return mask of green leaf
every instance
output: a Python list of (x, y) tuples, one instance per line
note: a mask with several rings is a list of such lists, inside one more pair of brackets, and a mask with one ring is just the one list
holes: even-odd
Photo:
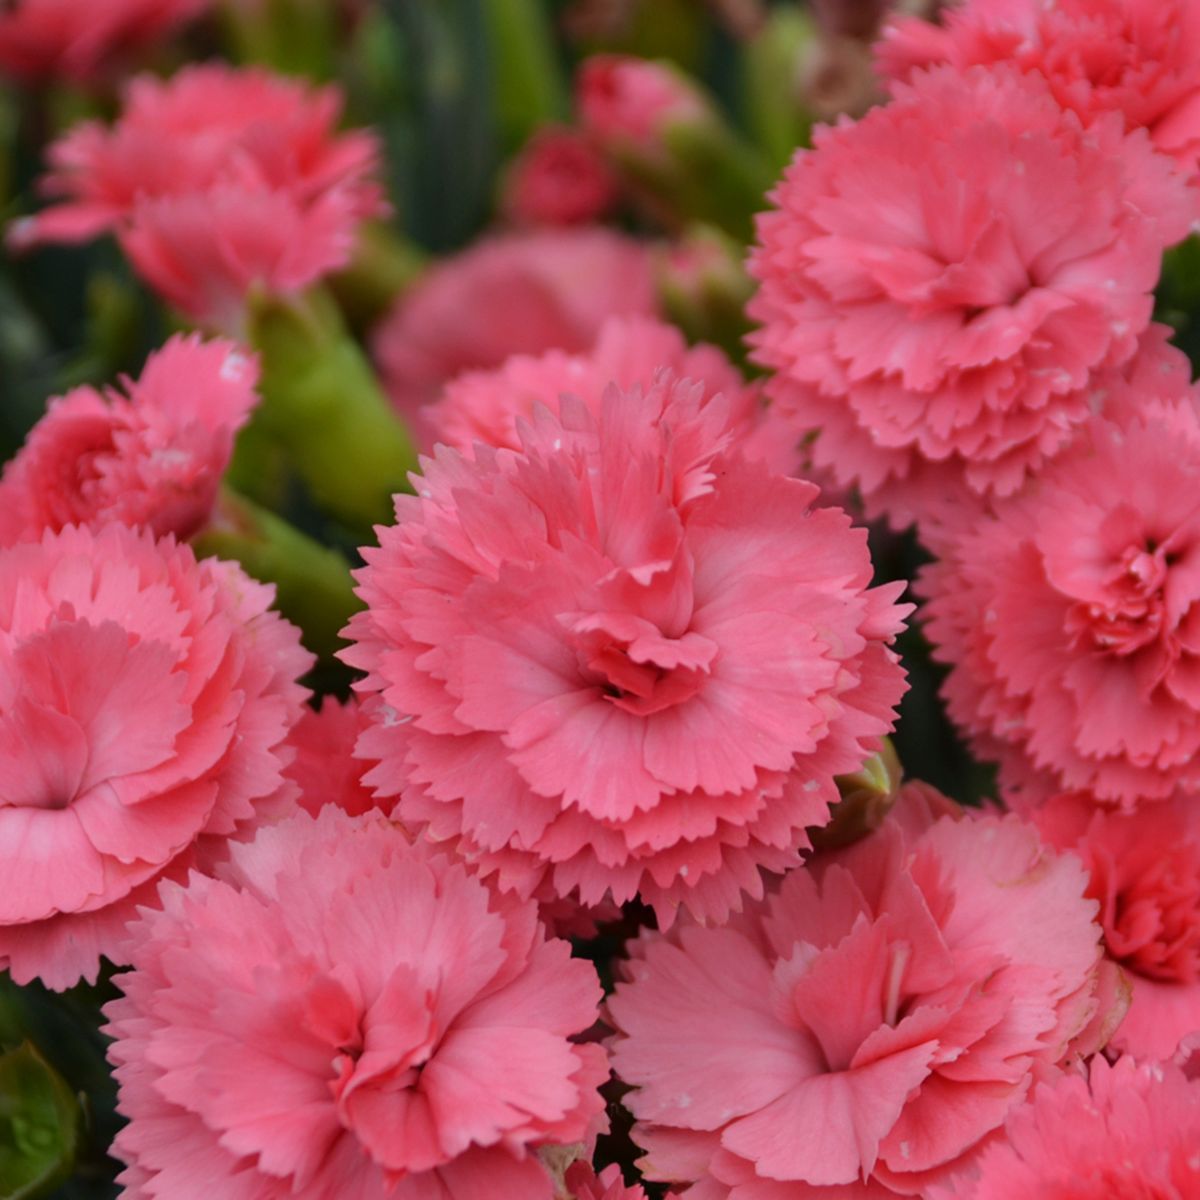
[(45, 1195), (68, 1178), (73, 1170), (80, 1137), (82, 1109), (67, 1083), (55, 1072), (28, 1041), (0, 1057), (0, 1200), (28, 1200)]

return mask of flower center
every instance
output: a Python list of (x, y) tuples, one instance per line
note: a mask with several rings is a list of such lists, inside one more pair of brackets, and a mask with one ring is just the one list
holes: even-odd
[(1113, 656), (1127, 656), (1161, 639), (1166, 631), (1166, 607), (1163, 593), (1173, 556), (1168, 554), (1163, 546), (1148, 541), (1127, 547), (1114, 565), (1106, 581), (1106, 597), (1103, 602), (1081, 601), (1072, 606), (1067, 614), (1066, 631), (1075, 647), (1084, 646)]
[(647, 716), (685, 702), (703, 688), (717, 651), (716, 644), (696, 633), (686, 633), (680, 638), (666, 638), (650, 623), (637, 618), (621, 620), (587, 620), (576, 627), (579, 638), (577, 649), (581, 670), (585, 678), (600, 687), (606, 701), (634, 715)]
[(1106, 943), (1112, 956), (1139, 974), (1167, 982), (1200, 983), (1200, 854), (1191, 846), (1163, 855), (1116, 895), (1109, 910), (1103, 914)]

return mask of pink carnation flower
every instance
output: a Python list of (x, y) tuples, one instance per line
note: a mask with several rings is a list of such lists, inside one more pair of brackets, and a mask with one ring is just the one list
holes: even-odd
[(645, 1191), (639, 1185), (629, 1186), (623, 1182), (619, 1167), (613, 1164), (597, 1175), (590, 1163), (580, 1161), (572, 1165), (566, 1173), (565, 1180), (569, 1193), (570, 1200), (646, 1200)]
[(124, 380), (125, 393), (82, 386), (52, 402), (0, 479), (0, 544), (39, 538), (44, 530), (56, 531), (69, 523), (96, 527), (111, 520), (186, 539), (207, 523), (232, 452), (234, 436), (256, 404), (257, 363), (229, 342), (177, 336), (149, 358), (139, 380)]
[(611, 210), (617, 200), (617, 184), (604, 159), (590, 140), (578, 131), (563, 127), (545, 127), (537, 132), (525, 145), (510, 167), (505, 181), (502, 205), (508, 218), (523, 225), (569, 226), (599, 221)]
[(305, 708), (291, 733), (290, 742), (294, 752), (294, 759), (285, 770), (285, 776), (298, 787), (298, 804), (314, 817), (325, 805), (334, 805), (355, 817), (380, 806), (361, 779), (368, 765), (353, 757), (356, 741), (365, 726), (360, 704), (354, 699), (344, 704), (327, 695), (318, 709)]
[(252, 581), (235, 564), (196, 560), (188, 547), (111, 524), (97, 533), (75, 527), (0, 552), (0, 880), (0, 964), (20, 984), (37, 977), (56, 990), (96, 976), (100, 956), (126, 962), (123, 928), (138, 904), (152, 904), (156, 879), (185, 867), (192, 852), (249, 829), (258, 819), (277, 813), (289, 791), (282, 775), (286, 738), (307, 693), (293, 681), (312, 665), (295, 629), (269, 609), (273, 591)]
[(677, 327), (649, 318), (609, 318), (590, 352), (575, 355), (553, 350), (538, 356), (515, 355), (497, 370), (464, 372), (447, 386), (441, 399), (427, 409), (427, 418), (436, 440), (468, 453), (476, 441), (496, 447), (520, 448), (519, 424), (528, 421), (539, 404), (557, 413), (561, 396), (571, 395), (582, 399), (592, 413), (599, 413), (606, 388), (614, 383), (624, 390), (637, 386), (649, 391), (662, 371), (676, 378), (687, 378), (702, 384), (706, 400), (719, 393), (726, 399), (742, 450), (787, 473), (796, 465), (798, 455), (790, 429), (771, 419), (757, 387), (748, 385), (721, 350), (705, 343), (690, 348)]
[(1177, 354), (1161, 346), (1128, 379), (1108, 378), (1103, 403), (1109, 416), (1094, 419), (1067, 452), (1043, 470), (1034, 489), (995, 507), (994, 515), (946, 541), (942, 559), (922, 573), (927, 630), (938, 658), (952, 667), (943, 688), (951, 715), (975, 740), (982, 757), (1000, 759), (1014, 781), (1033, 771), (1050, 790), (1086, 790), (1105, 802), (1137, 803), (1200, 789), (1200, 510), (1200, 409), (1195, 391), (1182, 391)]
[(126, 54), (154, 43), (210, 7), (212, 0), (105, 0), (99, 4), (91, 0), (11, 0), (0, 14), (0, 71), (26, 81), (39, 81), (56, 76), (84, 84), (117, 65)]
[(1142, 134), (1126, 136), (1117, 117), (1102, 117), (1085, 133), (1076, 117), (1060, 109), (1043, 80), (1009, 70), (976, 68), (961, 73), (946, 68), (920, 75), (860, 121), (818, 131), (815, 151), (801, 151), (772, 196), (777, 209), (762, 216), (750, 270), (762, 284), (749, 309), (764, 327), (755, 334), (758, 361), (778, 372), (767, 388), (800, 430), (820, 429), (813, 457), (843, 485), (857, 485), (874, 508), (888, 507), (897, 525), (921, 514), (921, 496), (932, 487), (967, 488), (982, 495), (1009, 493), (1059, 450), (1091, 412), (1096, 373), (1129, 360), (1148, 321), (1163, 248), (1185, 236), (1196, 210), (1194, 193)]
[(557, 894), (591, 904), (641, 895), (668, 922), (678, 904), (717, 920), (762, 886), (758, 868), (785, 869), (808, 844), (805, 827), (827, 821), (836, 775), (857, 769), (891, 727), (904, 676), (889, 645), (909, 609), (894, 603), (903, 585), (872, 588), (866, 537), (840, 510), (814, 509), (815, 486), (771, 474), (737, 454), (738, 427), (727, 402), (686, 381), (626, 392), (610, 389), (598, 415), (573, 398), (563, 398), (558, 419), (542, 409), (522, 436), (522, 452), (475, 446), (473, 461), (443, 446), (415, 480), (417, 496), (396, 498), (398, 525), (384, 530), (357, 578), (368, 610), (352, 618), (345, 661), (366, 671), (374, 725), (359, 742), (359, 753), (379, 763), (365, 778), (384, 797), (400, 795), (397, 813), (438, 840), (457, 837), (463, 854), (527, 894), (547, 879)]
[(1200, 1033), (1200, 806), (1193, 797), (1176, 797), (1126, 814), (1097, 806), (1092, 796), (1063, 792), (1030, 809), (1027, 815), (1050, 845), (1077, 853), (1090, 873), (1088, 893), (1100, 903), (1100, 918), (1108, 954), (1123, 967), (1131, 994), (1130, 1008), (1114, 1037), (1113, 1045), (1141, 1059), (1168, 1060), (1188, 1036)]
[(592, 965), (572, 958), (566, 942), (545, 939), (533, 904), (500, 900), (464, 867), (376, 815), (357, 819), (329, 806), (315, 819), (304, 813), (260, 832), (254, 842), (232, 846), (220, 880), (193, 875), (186, 887), (163, 885), (161, 911), (145, 913), (133, 930), (133, 972), (117, 978), (125, 996), (107, 1006), (121, 1112), (131, 1120), (115, 1141), (128, 1200), (170, 1196), (174, 1200), (344, 1200), (551, 1200), (554, 1190), (537, 1148), (586, 1141), (603, 1119), (598, 1087), (609, 1076), (603, 1049), (570, 1040), (594, 1022), (601, 993)]
[(988, 1148), (980, 1157), (976, 1171), (948, 1187), (932, 1190), (930, 1200), (1131, 1200), (1187, 1200), (1200, 1195), (1200, 1079), (1189, 1080), (1175, 1064), (1139, 1064), (1125, 1056), (1112, 1065), (1097, 1056), (1087, 1074), (1071, 1072), (1039, 1085), (1032, 1099), (1009, 1118), (1006, 1139)]
[(1012, 63), (1023, 71), (1038, 73), (1047, 80), (1058, 102), (1089, 123), (1105, 113), (1119, 113), (1128, 129), (1146, 128), (1156, 146), (1195, 171), (1200, 150), (1200, 5), (1195, 0), (970, 0), (946, 11), (942, 27), (911, 16), (895, 17), (887, 27), (876, 53), (880, 72), (893, 79), (910, 79), (916, 70), (945, 62), (959, 72), (978, 64)]
[(381, 191), (372, 178), (379, 153), (375, 137), (365, 131), (337, 132), (342, 99), (334, 88), (317, 89), (255, 69), (211, 64), (186, 68), (167, 81), (144, 75), (128, 84), (120, 117), (111, 128), (91, 120), (78, 125), (51, 147), (43, 191), (62, 202), (10, 228), (9, 243), (21, 247), (43, 242), (78, 242), (112, 230), (145, 280), (190, 318), (213, 327), (236, 330), (248, 291), (255, 287), (290, 295), (349, 261), (360, 221), (383, 211)]
[(1048, 853), (1033, 829), (1014, 816), (936, 819), (920, 792), (906, 795), (879, 831), (850, 849), (789, 873), (776, 893), (723, 929), (682, 922), (668, 935), (645, 934), (608, 1005), (617, 1029), (612, 1061), (618, 1076), (637, 1089), (625, 1101), (638, 1120), (634, 1135), (647, 1150), (645, 1177), (693, 1186), (682, 1194), (693, 1200), (860, 1200), (894, 1193), (917, 1195), (968, 1160), (1022, 1100), (1037, 1070), (1061, 1061), (1097, 1013), (1100, 951), (1094, 901), (1084, 898), (1086, 877), (1077, 858)]
[[(625, 236), (597, 226), (576, 229), (546, 230), (491, 236), (432, 268), (381, 323), (374, 336), (373, 349), (393, 401), (411, 425), (423, 405), (436, 399), (447, 382), (466, 370), (497, 368), (514, 354), (539, 354), (555, 348), (574, 354), (590, 349), (606, 319), (612, 316), (655, 316), (659, 309), (648, 248)], [(418, 421), (413, 428), (428, 433)]]

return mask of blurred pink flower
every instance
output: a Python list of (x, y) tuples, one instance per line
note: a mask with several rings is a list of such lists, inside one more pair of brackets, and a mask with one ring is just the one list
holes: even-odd
[(1100, 117), (1088, 131), (1059, 107), (1043, 80), (1007, 68), (943, 69), (916, 75), (911, 85), (897, 85), (895, 99), (857, 122), (818, 131), (815, 150), (800, 152), (773, 195), (775, 210), (762, 215), (750, 269), (761, 283), (749, 311), (764, 327), (752, 336), (758, 361), (776, 372), (767, 390), (800, 432), (819, 430), (813, 460), (845, 486), (857, 485), (872, 509), (886, 508), (897, 526), (921, 516), (925, 496), (963, 488), (984, 496), (1009, 494), (1056, 454), (1092, 412), (1098, 372), (1128, 361), (1149, 321), (1163, 248), (1185, 236), (1197, 211), (1196, 194), (1142, 133), (1126, 136), (1117, 116)]
[(897, 16), (890, 22), (876, 51), (880, 72), (893, 80), (911, 79), (916, 70), (945, 62), (960, 72), (975, 64), (1011, 63), (1023, 71), (1038, 73), (1047, 80), (1058, 102), (1090, 123), (1104, 113), (1119, 113), (1129, 131), (1145, 127), (1157, 148), (1176, 157), (1191, 172), (1200, 166), (1200, 10), (1197, 0), (1026, 0), (970, 0), (946, 10), (940, 26), (911, 16)]
[(10, 0), (0, 14), (0, 72), (29, 83), (58, 77), (85, 84), (120, 66), (126, 55), (159, 40), (212, 6), (210, 0), (75, 0)]
[(183, 1200), (283, 1200), (287, 1197), (440, 1200), (553, 1200), (552, 1180), (535, 1152), (540, 1146), (588, 1142), (604, 1121), (598, 1087), (609, 1076), (602, 1048), (570, 1040), (594, 1022), (601, 990), (591, 963), (572, 959), (568, 943), (545, 939), (534, 904), (500, 900), (464, 867), (375, 814), (354, 819), (333, 806), (260, 831), (253, 843), (234, 845), (218, 880), (193, 875), (186, 886), (163, 885), (161, 911), (145, 913), (133, 930), (133, 970), (117, 980), (125, 996), (107, 1006), (121, 1112), (131, 1120), (114, 1143), (129, 1200), (168, 1196)]
[(265, 816), (277, 816), (290, 790), (283, 777), (286, 738), (307, 693), (294, 681), (312, 665), (295, 629), (268, 608), (273, 591), (250, 580), (235, 564), (196, 560), (188, 547), (116, 524), (95, 533), (74, 526), (0, 552), (0, 876), (0, 963), (19, 984), (37, 978), (56, 990), (96, 977), (101, 954), (120, 964), (128, 949), (122, 929), (139, 905), (153, 904), (155, 880), (188, 865), (192, 850), (243, 833)]
[(906, 793), (880, 830), (847, 851), (824, 856), (786, 876), (776, 893), (722, 929), (682, 921), (668, 934), (643, 934), (608, 1006), (618, 1032), (613, 1047), (613, 1070), (636, 1089), (628, 1096), (647, 1178), (694, 1185), (682, 1194), (696, 1200), (790, 1200), (918, 1194), (968, 1161), (1024, 1097), (1037, 1071), (1059, 1062), (1096, 1016), (1101, 955), (1094, 902), (1083, 897), (1086, 877), (1077, 859), (1048, 852), (1033, 829), (1015, 817), (941, 818), (920, 792)]
[(293, 729), (289, 740), (294, 753), (294, 759), (285, 770), (285, 776), (298, 787), (298, 804), (314, 817), (325, 805), (334, 805), (353, 816), (358, 816), (380, 806), (361, 778), (368, 765), (353, 757), (355, 744), (365, 725), (360, 704), (354, 698), (343, 704), (333, 697), (325, 696), (319, 709), (305, 708)]
[(497, 368), (514, 354), (539, 354), (552, 348), (574, 353), (590, 350), (605, 320), (611, 316), (657, 316), (658, 304), (648, 248), (630, 238), (602, 227), (496, 234), (435, 265), (397, 304), (376, 330), (372, 348), (393, 401), (426, 449), (434, 442), (421, 416), (422, 406), (437, 399), (445, 383), (466, 370)]
[(1076, 852), (1090, 873), (1088, 893), (1098, 901), (1108, 954), (1124, 968), (1131, 991), (1130, 1008), (1113, 1039), (1113, 1045), (1140, 1059), (1164, 1060), (1170, 1058), (1189, 1035), (1200, 1034), (1200, 806), (1194, 798), (1177, 796), (1126, 814), (1097, 805), (1091, 796), (1063, 792), (1023, 811), (1051, 846)]
[(673, 126), (705, 122), (712, 116), (707, 101), (682, 71), (670, 64), (633, 56), (602, 54), (587, 58), (578, 69), (575, 97), (582, 127), (598, 144), (610, 152), (651, 159), (670, 155), (662, 139)]
[(60, 202), (9, 227), (8, 240), (17, 249), (45, 242), (76, 242), (114, 231), (136, 268), (165, 298), (193, 320), (227, 331), (237, 330), (249, 291), (256, 287), (288, 295), (348, 262), (360, 222), (385, 210), (381, 190), (373, 179), (379, 151), (375, 137), (366, 131), (337, 132), (342, 100), (335, 88), (317, 89), (258, 69), (209, 64), (184, 68), (168, 81), (142, 75), (127, 85), (121, 114), (111, 128), (94, 121), (79, 124), (49, 149), (50, 169), (41, 187)]
[(187, 539), (209, 520), (219, 484), (232, 453), (234, 437), (256, 404), (257, 362), (230, 342), (176, 336), (148, 358), (139, 380), (123, 380), (124, 392), (81, 387), (54, 401), (0, 477), (0, 544), (39, 539), (44, 530), (56, 531), (69, 523), (95, 527), (113, 521)]
[(396, 498), (398, 525), (383, 530), (358, 579), (368, 610), (352, 618), (345, 660), (364, 671), (372, 726), (359, 741), (359, 753), (379, 763), (365, 778), (382, 797), (399, 796), (396, 814), (439, 840), (458, 837), (462, 855), (527, 895), (546, 879), (558, 894), (589, 904), (641, 895), (667, 923), (679, 904), (716, 921), (762, 887), (759, 868), (785, 869), (808, 844), (805, 827), (823, 823), (838, 795), (833, 776), (858, 769), (890, 727), (905, 679), (890, 645), (908, 609), (895, 603), (903, 585), (873, 588), (865, 533), (838, 510), (812, 508), (816, 487), (772, 474), (737, 453), (742, 428), (725, 400), (707, 399), (701, 384), (663, 381), (649, 391), (609, 389), (598, 413), (566, 396), (557, 417), (541, 409), (523, 433), (520, 453), (475, 445), (473, 459), (442, 446), (414, 482), (418, 495)]
[(569, 226), (601, 220), (612, 208), (617, 198), (616, 181), (603, 158), (589, 139), (578, 131), (563, 127), (543, 127), (527, 142), (509, 168), (504, 187), (502, 206), (508, 218), (521, 225)]
[(468, 453), (476, 442), (497, 447), (520, 449), (519, 423), (530, 421), (538, 404), (557, 414), (562, 395), (579, 397), (594, 415), (601, 411), (605, 391), (612, 383), (625, 390), (638, 386), (649, 392), (662, 372), (674, 379), (687, 379), (702, 384), (706, 401), (719, 394), (729, 406), (732, 425), (741, 451), (787, 473), (795, 467), (799, 458), (790, 427), (772, 419), (757, 386), (748, 385), (721, 349), (704, 343), (690, 347), (677, 327), (649, 318), (631, 317), (606, 320), (591, 351), (578, 354), (550, 351), (539, 356), (515, 355), (497, 370), (464, 372), (448, 384), (441, 399), (427, 409), (427, 419), (436, 440)]
[(1106, 417), (1094, 417), (1057, 461), (1044, 467), (1031, 490), (994, 507), (994, 515), (947, 538), (940, 560), (921, 573), (926, 628), (937, 658), (951, 667), (943, 689), (951, 716), (972, 736), (981, 757), (999, 759), (1014, 782), (1033, 770), (1050, 790), (1087, 790), (1103, 802), (1134, 804), (1200, 789), (1200, 398), (1177, 368), (1178, 353), (1160, 344), (1127, 379), (1112, 376), (1104, 380)]
[(1125, 1056), (1112, 1065), (1098, 1055), (1086, 1071), (1064, 1073), (1038, 1085), (1031, 1100), (1010, 1116), (1005, 1137), (983, 1151), (973, 1172), (929, 1193), (929, 1200), (1119, 1200), (1189, 1200), (1200, 1193), (1200, 1080), (1189, 1080), (1175, 1064), (1138, 1063)]

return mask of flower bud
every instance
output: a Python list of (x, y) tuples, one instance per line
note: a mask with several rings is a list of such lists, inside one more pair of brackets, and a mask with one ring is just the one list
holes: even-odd
[(559, 126), (545, 126), (531, 138), (510, 165), (503, 184), (501, 206), (506, 216), (517, 225), (560, 226), (583, 224), (601, 220), (613, 207), (617, 198), (617, 183), (606, 162), (590, 140), (575, 130)]
[(294, 301), (268, 296), (250, 301), (249, 338), (260, 354), (263, 372), (261, 384), (262, 402), (253, 424), (283, 448), (291, 465), (305, 483), (318, 505), (361, 533), (374, 523), (391, 520), (393, 493), (407, 489), (407, 476), (417, 460), (408, 434), (385, 397), (364, 353), (345, 327), (339, 311), (327, 293), (317, 289)]
[(831, 849), (851, 844), (879, 827), (898, 797), (902, 778), (902, 767), (890, 739), (884, 738), (878, 752), (864, 763), (858, 772), (836, 778), (841, 800), (832, 807), (830, 822), (820, 829), (812, 831), (813, 844), (819, 849)]
[(757, 150), (736, 134), (720, 113), (713, 99), (694, 81), (671, 63), (600, 54), (583, 62), (577, 80), (576, 99), (583, 127), (618, 167), (649, 212), (667, 225), (679, 225), (691, 219), (710, 221), (743, 240), (750, 236), (753, 215), (761, 206), (772, 174)]
[(683, 237), (663, 251), (656, 262), (657, 281), (662, 302), (671, 320), (682, 328), (689, 340), (716, 343), (737, 360), (744, 355), (743, 338), (749, 327), (743, 308), (753, 288), (743, 265), (741, 247), (731, 238), (712, 226), (698, 224), (688, 229)]

